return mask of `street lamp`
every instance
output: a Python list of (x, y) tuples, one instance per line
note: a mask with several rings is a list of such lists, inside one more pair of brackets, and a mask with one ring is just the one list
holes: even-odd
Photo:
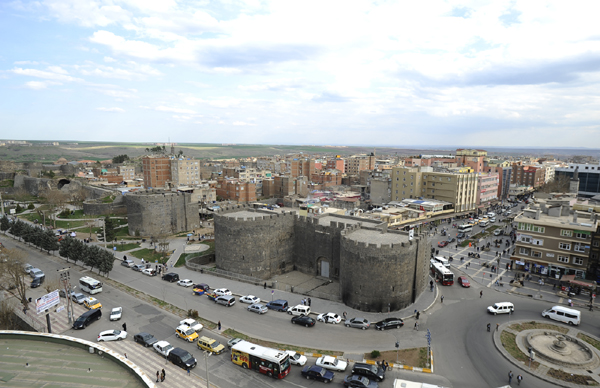
[(206, 379), (207, 385), (206, 383), (207, 388), (209, 388), (209, 374), (208, 363), (208, 359), (212, 354), (211, 352), (205, 351), (204, 352), (205, 363), (206, 373)]

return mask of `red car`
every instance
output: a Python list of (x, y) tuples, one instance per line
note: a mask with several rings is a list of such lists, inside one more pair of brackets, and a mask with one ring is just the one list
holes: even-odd
[(447, 246), (448, 244), (448, 242), (446, 241), (442, 241), (438, 243), (438, 247), (443, 248)]
[(463, 287), (468, 288), (470, 287), (470, 283), (468, 279), (466, 277), (462, 276), (458, 278), (458, 283)]

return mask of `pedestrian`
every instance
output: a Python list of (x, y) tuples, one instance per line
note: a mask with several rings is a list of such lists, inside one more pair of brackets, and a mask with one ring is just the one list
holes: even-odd
[(414, 326), (414, 330), (417, 330), (418, 332), (418, 325), (419, 327), (418, 321), (416, 321)]
[(553, 284), (553, 290), (557, 289), (556, 288), (556, 284)]
[(143, 264), (145, 264), (145, 261), (142, 257), (141, 262)]
[(124, 353), (124, 356), (127, 360), (128, 358), (128, 357), (126, 353)]
[(417, 310), (416, 316), (416, 320), (419, 320), (420, 314), (419, 310), (418, 312)]
[(480, 298), (482, 298), (483, 291), (481, 289), (480, 292)]
[(496, 326), (496, 330), (498, 333), (499, 329), (499, 323), (497, 323)]
[(513, 375), (512, 371), (509, 371), (508, 376), (509, 380), (509, 384), (511, 383)]
[(347, 311), (346, 313), (344, 310), (343, 315), (344, 320), (348, 319), (347, 318)]
[(308, 301), (308, 305), (310, 308), (311, 304), (311, 299), (309, 296)]
[(166, 373), (164, 369), (162, 369), (162, 381), (164, 381), (166, 377)]
[(218, 329), (220, 332), (221, 328), (221, 323), (222, 322), (218, 321)]
[(441, 295), (441, 303), (443, 303), (444, 299), (444, 295)]
[(127, 257), (125, 254), (123, 257), (124, 262), (126, 259), (127, 261)]
[(125, 322), (124, 322), (122, 326), (124, 332), (125, 331), (126, 333), (127, 329), (127, 326)]
[(268, 288), (267, 287), (267, 283), (265, 281), (264, 285), (264, 289)]
[(160, 379), (159, 375), (160, 377), (160, 372), (158, 371), (157, 370), (156, 375), (157, 377), (156, 382), (159, 382), (159, 377)]
[(518, 375), (517, 378), (518, 385), (520, 385), (520, 384), (523, 379), (522, 375)]
[(187, 370), (187, 375), (190, 376), (190, 369), (188, 365)]

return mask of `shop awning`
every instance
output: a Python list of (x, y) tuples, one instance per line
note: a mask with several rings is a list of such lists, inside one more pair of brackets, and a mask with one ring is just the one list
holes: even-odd
[(587, 282), (582, 280), (576, 279), (574, 274), (570, 275), (563, 275), (559, 281), (563, 281), (568, 282), (572, 284), (577, 285), (584, 287), (592, 288), (592, 289), (596, 287), (596, 283), (594, 282)]

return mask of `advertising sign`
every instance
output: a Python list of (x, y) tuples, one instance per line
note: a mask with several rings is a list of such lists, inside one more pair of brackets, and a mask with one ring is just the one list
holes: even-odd
[(59, 293), (58, 289), (37, 299), (36, 300), (36, 310), (38, 314), (44, 312), (54, 306), (58, 305), (60, 301)]

